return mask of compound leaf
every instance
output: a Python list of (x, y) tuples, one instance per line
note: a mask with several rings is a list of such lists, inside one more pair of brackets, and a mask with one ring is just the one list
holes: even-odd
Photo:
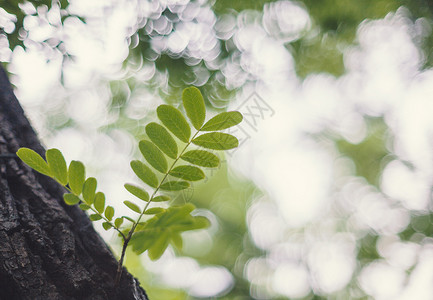
[(44, 175), (51, 177), (52, 175), (50, 168), (44, 159), (37, 153), (33, 150), (28, 148), (21, 148), (17, 151), (17, 155), (23, 162), (36, 171)]
[(97, 180), (93, 177), (88, 177), (84, 183), (82, 192), (83, 194), (83, 198), (86, 203), (90, 205), (94, 202), (95, 195), (97, 184)]
[(139, 206), (134, 203), (130, 201), (127, 200), (123, 202), (125, 205), (133, 211), (140, 214), (141, 212), (141, 208), (140, 210)]
[(237, 111), (233, 111), (229, 112), (223, 112), (215, 116), (205, 123), (201, 129), (201, 131), (216, 131), (225, 129), (229, 128), (238, 124), (242, 121), (243, 117), (241, 113)]
[(210, 132), (212, 133), (207, 133), (199, 136), (192, 140), (193, 144), (206, 148), (216, 150), (227, 150), (235, 148), (239, 145), (238, 139), (235, 137), (229, 134), (218, 132)]
[(157, 170), (162, 173), (166, 172), (168, 167), (166, 158), (165, 157), (161, 151), (155, 144), (151, 142), (146, 140), (143, 140), (139, 142), (139, 148), (143, 156), (149, 164)]
[(187, 189), (190, 185), (188, 182), (184, 181), (169, 181), (164, 183), (160, 186), (161, 191), (162, 190), (171, 191), (177, 191), (185, 189)]
[(171, 170), (169, 174), (172, 176), (191, 181), (197, 181), (202, 179), (206, 177), (203, 171), (199, 168), (194, 166), (184, 165), (182, 166), (178, 166)]
[(125, 189), (138, 198), (144, 201), (149, 201), (149, 195), (146, 191), (139, 187), (131, 184), (126, 184), (124, 185)]
[(101, 192), (97, 192), (94, 198), (94, 206), (97, 211), (101, 214), (103, 213), (105, 206), (105, 197), (104, 193)]
[(67, 167), (66, 162), (62, 154), (58, 149), (53, 148), (46, 151), (46, 157), (48, 165), (54, 178), (61, 184), (65, 186), (68, 182), (68, 178)]
[(204, 150), (192, 150), (185, 153), (181, 156), (181, 159), (196, 165), (206, 167), (218, 167), (219, 165), (219, 158), (214, 154)]
[(147, 134), (151, 141), (163, 152), (168, 156), (174, 159), (176, 159), (178, 151), (178, 148), (176, 143), (172, 136), (168, 132), (163, 126), (154, 122), (150, 122), (145, 128)]
[(188, 142), (191, 134), (191, 129), (182, 113), (177, 109), (172, 106), (168, 105), (160, 105), (157, 109), (157, 113), (158, 117), (165, 126), (178, 138), (182, 141), (186, 143)]
[(140, 161), (136, 160), (132, 160), (130, 164), (135, 174), (145, 183), (154, 188), (156, 188), (157, 187), (159, 182), (158, 179), (151, 169), (145, 165), (145, 164)]
[(206, 113), (204, 100), (202, 95), (200, 91), (195, 87), (189, 87), (183, 90), (182, 96), (183, 104), (187, 115), (194, 127), (198, 130), (200, 129), (204, 122)]
[(65, 193), (63, 196), (65, 203), (69, 205), (74, 205), (79, 203), (80, 202), (80, 198), (73, 194), (69, 193)]
[(85, 168), (83, 164), (79, 161), (74, 161), (73, 159), (70, 164), (68, 170), (68, 176), (69, 186), (72, 192), (77, 196), (81, 194), (85, 180)]

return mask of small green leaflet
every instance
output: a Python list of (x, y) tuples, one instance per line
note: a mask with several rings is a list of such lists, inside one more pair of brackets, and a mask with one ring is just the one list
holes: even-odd
[(127, 200), (123, 202), (126, 206), (135, 212), (140, 214), (141, 213), (141, 209), (134, 203), (130, 201)]
[(51, 177), (52, 175), (50, 168), (44, 159), (37, 153), (33, 150), (28, 148), (20, 148), (17, 152), (16, 154), (23, 162), (36, 171), (47, 176)]
[(68, 176), (69, 186), (71, 190), (74, 194), (78, 196), (82, 193), (83, 186), (85, 179), (85, 168), (83, 164), (79, 161), (74, 161), (73, 159), (70, 164), (68, 170)]
[(144, 201), (149, 201), (149, 195), (146, 191), (139, 187), (131, 184), (125, 184), (124, 186), (127, 191), (128, 191), (135, 196)]
[(93, 221), (97, 221), (102, 219), (102, 217), (100, 215), (96, 214), (91, 214), (89, 217), (90, 220)]
[(169, 175), (176, 177), (186, 180), (193, 181), (197, 181), (202, 179), (206, 177), (203, 171), (199, 168), (194, 166), (184, 165), (185, 166), (180, 166), (176, 167), (170, 171)]
[(160, 186), (161, 191), (162, 190), (171, 191), (177, 191), (185, 189), (187, 189), (190, 185), (188, 182), (184, 181), (169, 181), (164, 183)]
[(82, 194), (83, 192), (83, 198), (86, 203), (90, 205), (94, 202), (95, 194), (97, 185), (97, 181), (94, 177), (90, 177), (84, 182)]
[(79, 203), (80, 201), (80, 200), (76, 195), (69, 193), (65, 193), (63, 196), (65, 203), (69, 205), (74, 205)]
[(165, 209), (158, 207), (152, 207), (154, 208), (150, 208), (145, 211), (144, 214), (150, 215), (153, 214), (157, 214), (165, 211)]
[(110, 221), (111, 221), (114, 215), (114, 208), (111, 206), (107, 206), (107, 208), (105, 210), (104, 214), (106, 218)]
[(239, 145), (238, 139), (235, 137), (229, 134), (217, 132), (213, 132), (211, 133), (207, 133), (199, 136), (192, 140), (193, 144), (206, 148), (216, 150), (227, 150), (235, 148)]
[(159, 182), (157, 177), (156, 176), (149, 167), (148, 167), (143, 163), (142, 162), (137, 160), (133, 160), (130, 164), (132, 169), (137, 176), (139, 178), (145, 183), (154, 188), (156, 188), (157, 187)]
[(143, 140), (139, 142), (139, 148), (143, 156), (149, 164), (157, 170), (162, 173), (166, 172), (168, 168), (167, 161), (164, 155), (155, 144), (151, 142), (146, 140)]
[(131, 218), (127, 216), (122, 216), (121, 218), (125, 219), (133, 223), (135, 223), (135, 221)]
[(94, 206), (97, 211), (101, 214), (103, 213), (105, 206), (105, 197), (104, 193), (101, 192), (97, 192), (94, 198)]
[(171, 198), (169, 196), (161, 195), (159, 196), (157, 196), (152, 199), (152, 202), (160, 202), (169, 201)]
[(112, 226), (109, 222), (108, 222), (103, 222), (102, 225), (104, 229), (104, 230), (108, 230), (113, 227)]
[(118, 228), (123, 224), (123, 220), (125, 219), (121, 218), (116, 218), (114, 224), (116, 228)]
[(68, 182), (68, 178), (67, 167), (66, 162), (60, 150), (54, 148), (46, 151), (46, 157), (48, 165), (54, 178), (61, 184), (65, 186)]
[(182, 96), (183, 104), (187, 115), (194, 127), (198, 130), (200, 129), (204, 122), (206, 114), (205, 105), (203, 97), (200, 91), (195, 87), (189, 87), (183, 90)]
[(236, 111), (233, 111), (229, 112), (223, 112), (215, 116), (205, 123), (201, 129), (201, 131), (216, 131), (225, 129), (229, 128), (238, 124), (242, 121), (243, 117), (242, 114)]
[(157, 113), (158, 117), (165, 126), (178, 138), (182, 141), (186, 143), (188, 142), (191, 134), (191, 130), (185, 118), (179, 110), (169, 105), (160, 105), (157, 109)]
[(181, 159), (196, 165), (206, 167), (218, 167), (219, 165), (219, 158), (215, 155), (214, 154), (204, 150), (192, 150), (185, 153), (181, 156)]
[(148, 250), (148, 254), (150, 259), (152, 260), (156, 260), (160, 258), (168, 246), (169, 238), (167, 230), (163, 231), (161, 235), (158, 236), (157, 240), (153, 242), (153, 243)]
[(88, 205), (84, 203), (81, 203), (79, 206), (81, 209), (85, 211), (85, 210), (89, 210), (91, 207)]
[(163, 126), (154, 122), (150, 122), (145, 128), (147, 134), (151, 141), (163, 152), (168, 156), (174, 159), (177, 159), (178, 148), (176, 143), (172, 136), (168, 132)]
[(179, 233), (172, 233), (170, 237), (171, 237), (171, 242), (178, 250), (182, 250), (183, 245), (183, 241)]

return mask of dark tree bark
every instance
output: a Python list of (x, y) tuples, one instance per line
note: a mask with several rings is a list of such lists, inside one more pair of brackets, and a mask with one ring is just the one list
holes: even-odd
[(94, 229), (86, 214), (76, 206), (68, 206), (61, 200), (65, 189), (49, 178), (32, 171), (16, 158), (7, 157), (7, 154), (13, 154), (21, 147), (29, 147), (42, 155), (45, 151), (25, 116), (14, 94), (5, 72), (0, 65), (0, 300), (27, 299), (31, 300), (62, 299), (122, 299), (147, 299), (145, 292), (139, 285), (137, 280), (124, 270), (119, 287), (114, 288), (114, 284), (117, 262), (110, 250)]

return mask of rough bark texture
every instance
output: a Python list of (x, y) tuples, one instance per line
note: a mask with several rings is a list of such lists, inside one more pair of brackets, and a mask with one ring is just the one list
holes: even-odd
[[(66, 206), (62, 200), (63, 188), (49, 178), (34, 172), (14, 158), (0, 158), (0, 299), (8, 300), (19, 299), (43, 300), (50, 299), (123, 299), (147, 299), (145, 292), (141, 289), (137, 280), (124, 270), (120, 286), (115, 289), (114, 284), (117, 262), (107, 246), (94, 229), (86, 214), (76, 206)], [(0, 65), (0, 154), (15, 153), (19, 147), (29, 147), (42, 155), (44, 150), (13, 93), (11, 86), (4, 71)]]

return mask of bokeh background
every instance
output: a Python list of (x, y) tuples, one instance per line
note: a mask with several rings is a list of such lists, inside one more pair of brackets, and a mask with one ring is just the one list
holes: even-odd
[[(200, 88), (212, 113), (237, 109), (246, 117), (234, 133), (240, 140), (240, 148), (223, 156), (220, 170), (208, 172), (208, 179), (181, 195), (179, 201), (191, 201), (212, 223), (211, 228), (184, 234), (184, 249), (179, 253), (170, 248), (159, 261), (151, 262), (146, 255), (127, 254), (126, 266), (141, 282), (151, 299), (328, 299), (433, 300), (433, 241), (432, 237), (433, 131), (433, 3), (427, 0), (306, 0), (302, 1), (198, 0), (60, 0), (2, 0), (0, 4), (0, 59), (9, 71), (17, 96), (45, 146), (60, 148), (68, 160), (79, 159), (86, 164), (89, 175), (96, 176), (111, 205), (127, 213), (121, 204), (128, 196), (122, 184), (135, 180), (128, 161), (137, 156), (137, 143), (144, 136), (143, 125), (155, 118), (155, 108), (163, 102), (179, 106), (182, 88), (193, 84)], [(120, 240), (95, 224), (115, 253), (120, 253)]]

